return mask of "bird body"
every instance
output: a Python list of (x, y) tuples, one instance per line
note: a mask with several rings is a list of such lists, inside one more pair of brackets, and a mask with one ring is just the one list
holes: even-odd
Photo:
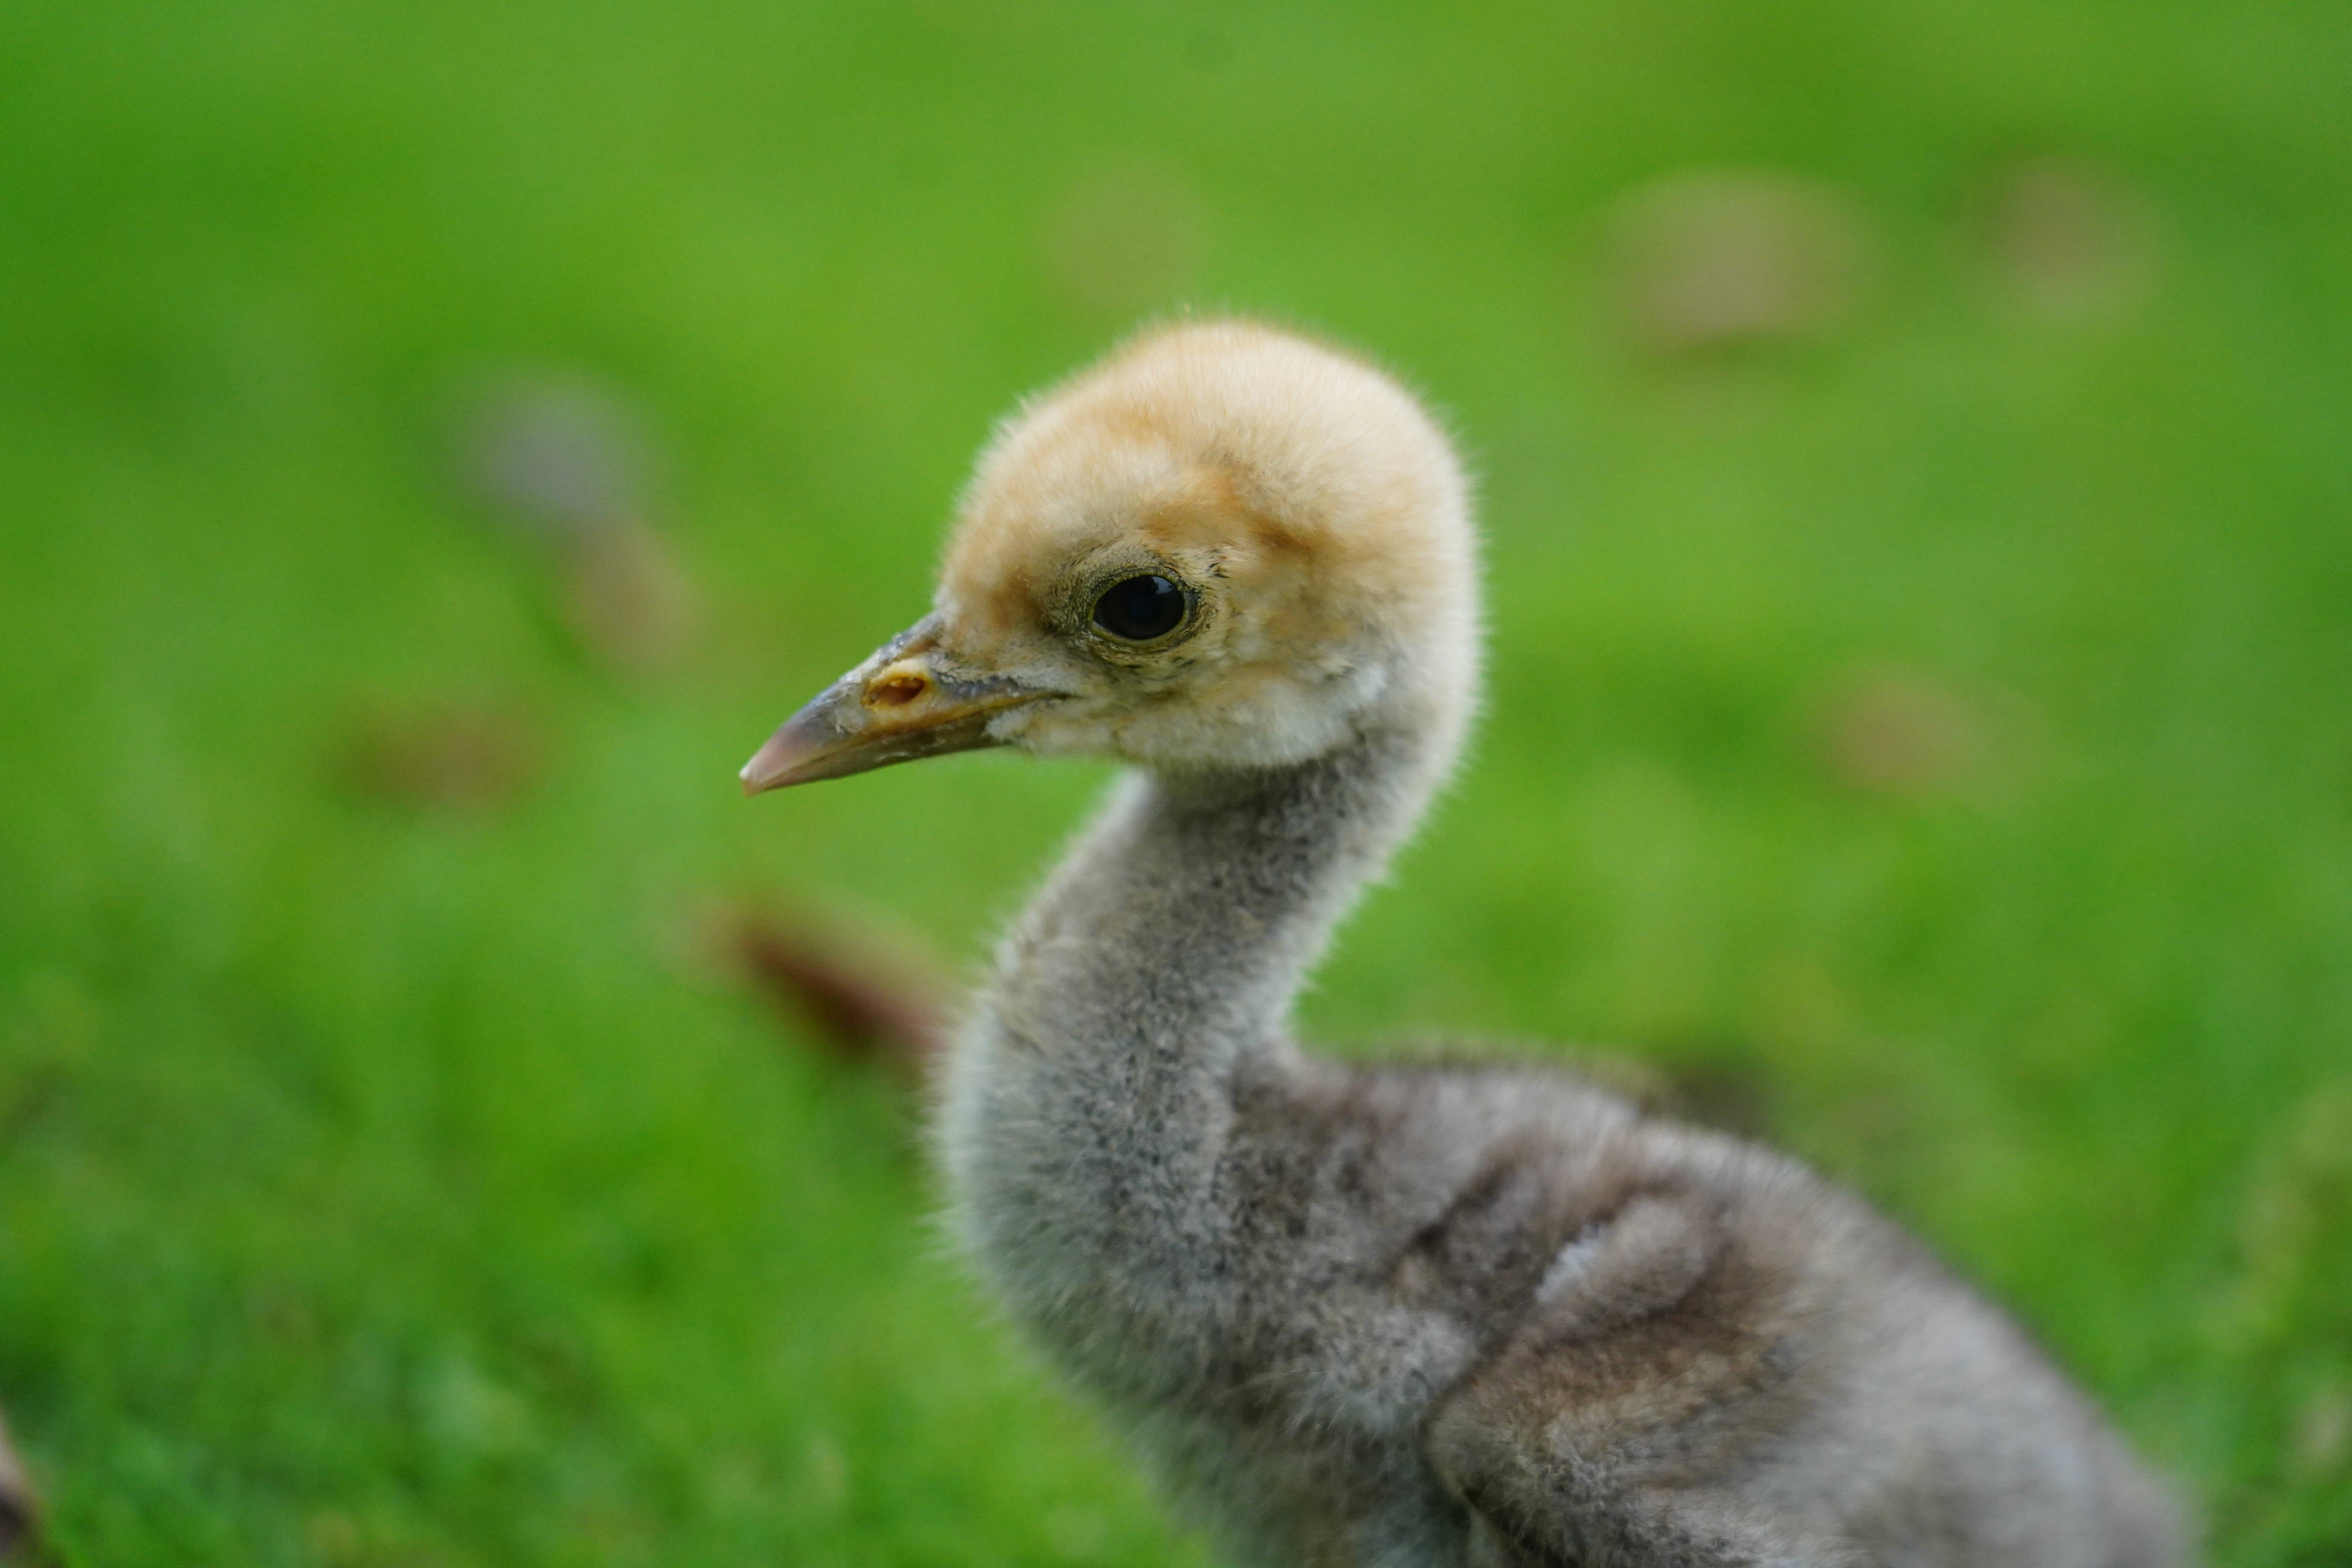
[(1405, 392), (1355, 359), (1278, 331), (1223, 321), (1149, 334), (1015, 416), (982, 456), (947, 555), (935, 612), (802, 711), (744, 771), (755, 789), (982, 744), (1119, 757), (1132, 771), (1015, 924), (950, 1058), (938, 1128), (958, 1235), (1010, 1313), (1132, 1438), (1171, 1497), (1240, 1563), (1395, 1568), (1546, 1564), (1606, 1568), (2162, 1568), (2179, 1560), (2174, 1511), (2084, 1401), (2012, 1326), (1888, 1223), (1790, 1160), (1731, 1139), (1654, 1120), (1570, 1077), (1522, 1066), (1349, 1067), (1302, 1052), (1288, 1032), (1290, 1005), (1337, 923), (1418, 821), (1453, 764), (1475, 701), (1479, 616), (1467, 491), (1446, 441)]

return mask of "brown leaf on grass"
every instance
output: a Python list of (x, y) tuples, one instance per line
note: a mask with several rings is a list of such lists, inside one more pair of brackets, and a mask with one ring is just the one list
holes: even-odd
[(1635, 191), (1617, 211), (1611, 240), (1610, 294), (1621, 329), (1636, 346), (1657, 355), (1678, 355), (1818, 336), (1845, 323), (1856, 312), (1875, 269), (1869, 228), (1853, 204), (1834, 186), (1783, 174), (1714, 171), (1672, 176)]
[(471, 403), (460, 428), (460, 476), (467, 486), (507, 518), (550, 537), (588, 534), (640, 517), (648, 510), (654, 447), (645, 417), (627, 395), (593, 377), (571, 371), (506, 374)]
[(553, 550), (562, 569), (566, 616), (583, 646), (608, 664), (632, 673), (646, 673), (676, 661), (690, 641), (698, 621), (699, 597), (692, 577), (655, 523), (652, 496), (655, 450), (648, 420), (618, 391), (578, 374), (511, 376), (478, 401), (463, 426), (460, 472), (471, 491)]
[(1919, 798), (1949, 795), (1977, 774), (1987, 754), (1988, 725), (1978, 705), (1948, 685), (1916, 670), (1885, 668), (1853, 676), (1822, 707), (1817, 721), (1822, 755), (1828, 771), (1843, 784), (1866, 793)]
[(1156, 158), (1129, 157), (1099, 166), (1070, 185), (1048, 213), (1042, 237), (1049, 275), (1065, 299), (1087, 313), (1118, 320), (1178, 302), (1193, 285), (1207, 249), (1208, 221), (1205, 202), (1179, 169)]
[(341, 759), (339, 772), (347, 784), (361, 795), (405, 805), (472, 813), (487, 812), (511, 805), (535, 783), (542, 771), (543, 740), (540, 724), (529, 710), (511, 703), (461, 701), (433, 705), (387, 705), (365, 715), (354, 725)]
[(675, 663), (688, 647), (698, 620), (699, 595), (691, 577), (663, 538), (642, 525), (623, 523), (582, 537), (569, 555), (567, 609), (574, 632), (610, 664), (634, 673), (648, 673)]
[(842, 1060), (858, 1064), (876, 1063), (909, 1080), (920, 1080), (943, 1043), (950, 990), (940, 965), (906, 939), (887, 939), (802, 911), (782, 913), (771, 908), (725, 904), (709, 912), (704, 923), (705, 940), (717, 959)]
[(0, 1563), (33, 1563), (42, 1560), (39, 1501), (26, 1470), (13, 1444), (4, 1418), (0, 1418)]
[(2115, 317), (2140, 302), (2151, 289), (2160, 258), (2162, 225), (2155, 208), (2116, 172), (2087, 157), (2054, 154), (2023, 161), (2003, 171), (1989, 190), (1980, 218), (1980, 240), (1993, 276), (2021, 310), (2045, 320), (2073, 321)]

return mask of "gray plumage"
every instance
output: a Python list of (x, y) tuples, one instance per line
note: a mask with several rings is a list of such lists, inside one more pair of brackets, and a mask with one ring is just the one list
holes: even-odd
[[(1538, 1564), (1605, 1568), (2161, 1568), (2180, 1559), (2175, 1511), (2085, 1402), (2013, 1326), (1864, 1205), (1779, 1154), (1653, 1119), (1569, 1076), (1523, 1067), (1354, 1068), (1303, 1053), (1287, 1032), (1291, 1002), (1339, 921), (1417, 822), (1456, 754), (1475, 689), (1475, 592), (1464, 490), (1444, 442), (1393, 383), (1330, 351), (1243, 324), (1215, 324), (1148, 337), (1012, 423), (982, 461), (945, 570), (938, 613), (811, 705), (745, 771), (755, 788), (980, 743), (1111, 754), (1139, 764), (1017, 922), (952, 1054), (938, 1127), (959, 1236), (1010, 1313), (1129, 1436), (1171, 1498), (1239, 1563), (1402, 1568)], [(1128, 639), (1102, 595), (1142, 574), (1187, 595), (1176, 631)]]

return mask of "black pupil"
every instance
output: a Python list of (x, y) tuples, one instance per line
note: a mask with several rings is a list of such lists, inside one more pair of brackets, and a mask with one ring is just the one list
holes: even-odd
[(1120, 582), (1105, 592), (1096, 603), (1093, 617), (1097, 625), (1124, 640), (1150, 641), (1171, 631), (1182, 621), (1187, 605), (1182, 592), (1170, 580), (1160, 575), (1141, 575)]

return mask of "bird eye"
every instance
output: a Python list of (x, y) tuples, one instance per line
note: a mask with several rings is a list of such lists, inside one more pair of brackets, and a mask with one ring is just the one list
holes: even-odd
[(1092, 616), (1095, 625), (1122, 640), (1143, 642), (1164, 637), (1182, 624), (1190, 609), (1186, 595), (1173, 581), (1155, 574), (1127, 578), (1108, 588), (1095, 602)]

